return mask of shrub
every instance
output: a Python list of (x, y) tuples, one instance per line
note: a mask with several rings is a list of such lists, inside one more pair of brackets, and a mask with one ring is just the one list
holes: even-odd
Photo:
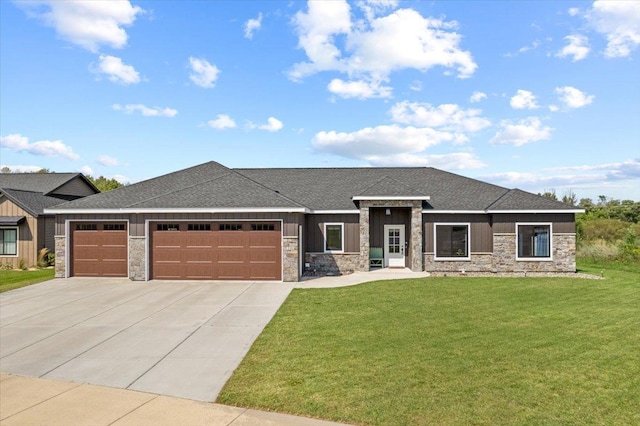
[(24, 259), (20, 259), (19, 263), (18, 268), (22, 270), (27, 270), (28, 268), (26, 263)]
[(593, 261), (612, 261), (617, 259), (620, 257), (620, 253), (619, 249), (616, 245), (603, 240), (598, 240), (587, 243), (585, 242), (579, 245), (576, 255), (579, 258), (587, 259)]
[(630, 224), (618, 219), (613, 219), (599, 218), (601, 219), (596, 219), (581, 221), (578, 225), (577, 230), (579, 237), (582, 241), (588, 241), (603, 240), (612, 243), (624, 238), (626, 231)]

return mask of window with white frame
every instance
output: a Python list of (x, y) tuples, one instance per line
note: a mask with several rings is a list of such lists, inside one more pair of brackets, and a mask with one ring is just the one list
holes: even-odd
[(18, 232), (17, 228), (2, 228), (0, 231), (0, 255), (5, 256), (17, 256), (17, 236)]
[(531, 260), (550, 260), (552, 251), (552, 241), (551, 237), (552, 233), (552, 227), (550, 223), (516, 223), (517, 245), (517, 258)]
[(325, 252), (344, 252), (344, 223), (324, 223), (324, 235), (325, 243), (324, 241)]
[(460, 260), (466, 260), (470, 259), (470, 244), (469, 240), (470, 226), (468, 223), (436, 223), (434, 226), (434, 247), (435, 259)]

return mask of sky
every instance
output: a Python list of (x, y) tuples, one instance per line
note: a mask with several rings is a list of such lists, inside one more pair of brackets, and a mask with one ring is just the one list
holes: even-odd
[(44, 168), (57, 172), (78, 172), (133, 183), (213, 160), (230, 167), (433, 167), (510, 188), (597, 199), (601, 194), (611, 198), (640, 200), (640, 1), (399, 1), (395, 0), (321, 1), (54, 1), (0, 1), (0, 165), (15, 171), (33, 171)]

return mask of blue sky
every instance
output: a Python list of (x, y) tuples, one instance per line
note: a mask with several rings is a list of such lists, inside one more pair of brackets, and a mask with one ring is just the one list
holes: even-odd
[(15, 170), (79, 171), (134, 182), (212, 160), (231, 167), (431, 166), (508, 187), (537, 192), (554, 189), (559, 197), (571, 189), (579, 198), (604, 196), (640, 200), (640, 1), (466, 2), (407, 2), (391, 0), (342, 2), (234, 1), (84, 1), (0, 2), (0, 164)]

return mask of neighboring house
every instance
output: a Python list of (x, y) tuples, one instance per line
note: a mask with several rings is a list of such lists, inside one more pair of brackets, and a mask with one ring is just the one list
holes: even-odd
[(581, 209), (516, 189), (512, 190), (431, 168), (344, 168), (230, 169), (216, 162), (203, 164), (108, 192), (76, 200), (45, 211), (56, 214), (56, 273), (58, 277), (81, 276), (120, 276), (138, 280), (161, 279), (271, 280), (298, 281), (305, 271), (318, 274), (368, 271), (372, 263), (387, 267), (408, 267), (415, 271), (454, 272), (575, 272), (575, 214)]
[(53, 214), (44, 214), (43, 209), (100, 192), (86, 177), (78, 173), (0, 173), (0, 266), (9, 266), (16, 268), (22, 264), (27, 267), (36, 266), (39, 251), (44, 248), (54, 251), (55, 247), (54, 240), (55, 218)]

